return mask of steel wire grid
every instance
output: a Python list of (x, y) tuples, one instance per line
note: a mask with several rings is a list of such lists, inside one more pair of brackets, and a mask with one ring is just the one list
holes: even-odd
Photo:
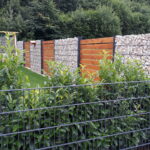
[(103, 83), (96, 84), (59, 86), (42, 88), (5, 90), (0, 90), (0, 150), (47, 150), (49, 149), (56, 150), (119, 150), (142, 149), (146, 150), (150, 149), (150, 81), (133, 81), (129, 82)]

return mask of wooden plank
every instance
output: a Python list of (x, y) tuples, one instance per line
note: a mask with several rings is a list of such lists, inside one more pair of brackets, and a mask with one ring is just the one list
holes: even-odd
[(103, 56), (97, 55), (80, 55), (80, 59), (86, 59), (93, 60), (91, 59), (95, 60), (98, 60), (103, 59)]
[(83, 69), (88, 70), (90, 69), (91, 70), (98, 70), (96, 71), (100, 70), (100, 67), (95, 65), (85, 65), (85, 68)]
[(54, 53), (54, 50), (50, 49), (42, 49), (44, 53), (45, 52)]
[(54, 56), (49, 56), (47, 57), (43, 57), (44, 62), (46, 60), (48, 60), (54, 58)]
[(90, 44), (86, 45), (80, 45), (80, 50), (83, 50), (94, 49), (92, 50), (96, 49), (100, 49), (98, 50), (105, 49), (103, 50), (108, 49), (113, 49), (113, 44)]
[(45, 59), (55, 57), (52, 55), (50, 56), (43, 56), (43, 61)]
[(43, 55), (43, 58), (48, 57), (54, 57), (54, 55), (52, 54), (48, 54), (50, 55)]
[(81, 39), (80, 44), (88, 44), (101, 43), (113, 43), (114, 42), (114, 38), (113, 37), (107, 37), (109, 38), (104, 38), (90, 39), (82, 40)]
[(54, 52), (50, 52), (52, 51), (48, 52), (44, 52), (43, 55), (44, 56), (48, 56), (51, 55), (49, 56), (54, 55)]
[(80, 50), (80, 54), (84, 55), (85, 54), (103, 54), (104, 52), (108, 52), (107, 53), (112, 55), (113, 54), (113, 50), (111, 49), (112, 50), (109, 49), (107, 50)]
[(49, 47), (47, 48), (43, 48), (44, 51), (54, 51), (54, 49)]
[(54, 44), (54, 40), (49, 40), (51, 41), (42, 41), (43, 44)]
[(43, 47), (43, 49), (42, 47), (43, 51), (54, 51), (54, 47)]
[(53, 48), (47, 47), (49, 48), (45, 47), (47, 48), (43, 47), (43, 51), (54, 51), (54, 48)]
[(52, 49), (53, 51), (54, 47), (53, 45), (52, 45), (43, 45), (43, 49)]
[(44, 57), (43, 59), (45, 60), (43, 61), (52, 60), (54, 59), (54, 57)]
[(53, 59), (55, 57), (43, 57), (44, 62), (45, 61)]
[[(103, 59), (103, 56), (101, 55), (80, 55), (80, 60), (86, 60), (84, 59), (89, 60), (99, 60)], [(112, 59), (114, 57), (112, 56), (108, 56), (107, 59)]]
[(81, 70), (81, 74), (84, 75), (86, 75), (84, 76), (88, 78), (91, 74), (92, 75), (98, 76), (98, 71), (97, 70), (87, 69), (83, 69), (85, 70)]
[(49, 51), (45, 51), (44, 53), (43, 51), (43, 56), (52, 56), (50, 55), (54, 56), (54, 52), (50, 51), (49, 53)]
[(89, 65), (87, 64), (92, 65), (99, 65), (99, 61), (97, 60), (82, 60), (81, 58), (80, 63), (83, 65)]
[(50, 56), (50, 58), (55, 56), (53, 55), (45, 55), (47, 56), (43, 56), (43, 58), (49, 58)]

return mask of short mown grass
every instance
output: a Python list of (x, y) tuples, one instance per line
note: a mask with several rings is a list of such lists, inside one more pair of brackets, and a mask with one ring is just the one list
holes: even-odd
[(44, 87), (44, 83), (49, 80), (48, 79), (48, 78), (34, 72), (26, 68), (22, 67), (19, 68), (19, 69), (21, 72), (23, 79), (26, 75), (28, 77), (30, 85), (30, 88), (43, 87)]

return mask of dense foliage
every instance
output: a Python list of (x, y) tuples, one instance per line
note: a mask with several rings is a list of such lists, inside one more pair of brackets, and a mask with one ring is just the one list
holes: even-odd
[(150, 32), (150, 4), (148, 0), (43, 0), (0, 0), (0, 30), (7, 30), (16, 31), (20, 32), (19, 39), (53, 39), (65, 37), (81, 36), (85, 38), (108, 36), (112, 36), (118, 34), (132, 34), (145, 33)]
[(18, 67), (20, 67), (21, 63), (21, 61), (19, 57), (18, 58), (19, 54), (20, 51), (15, 48), (12, 44), (13, 38), (10, 37), (12, 36), (8, 34), (6, 37), (6, 45), (0, 45), (0, 52), (1, 50), (0, 57), (0, 88), (1, 90), (8, 89), (12, 89), (21, 88), (23, 83), (22, 81), (20, 72), (18, 71)]

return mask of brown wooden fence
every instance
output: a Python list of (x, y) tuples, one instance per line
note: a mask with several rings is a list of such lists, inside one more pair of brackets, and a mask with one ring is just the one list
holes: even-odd
[(25, 58), (25, 67), (31, 68), (30, 67), (30, 42), (24, 42), (25, 56), (24, 54)]
[(54, 41), (52, 40), (50, 41), (42, 41), (42, 65), (43, 67), (42, 68), (44, 72), (44, 73), (48, 73), (49, 72), (48, 67), (47, 61), (54, 61)]
[[(114, 39), (113, 37), (109, 37), (107, 38), (103, 38), (91, 39), (81, 40), (80, 43), (80, 63), (83, 67), (84, 65), (84, 69), (82, 69), (82, 73), (94, 73), (100, 69), (99, 64), (99, 60), (101, 60), (103, 58), (102, 53), (105, 51), (112, 55), (113, 55)], [(107, 58), (110, 59), (112, 59), (112, 57)]]

